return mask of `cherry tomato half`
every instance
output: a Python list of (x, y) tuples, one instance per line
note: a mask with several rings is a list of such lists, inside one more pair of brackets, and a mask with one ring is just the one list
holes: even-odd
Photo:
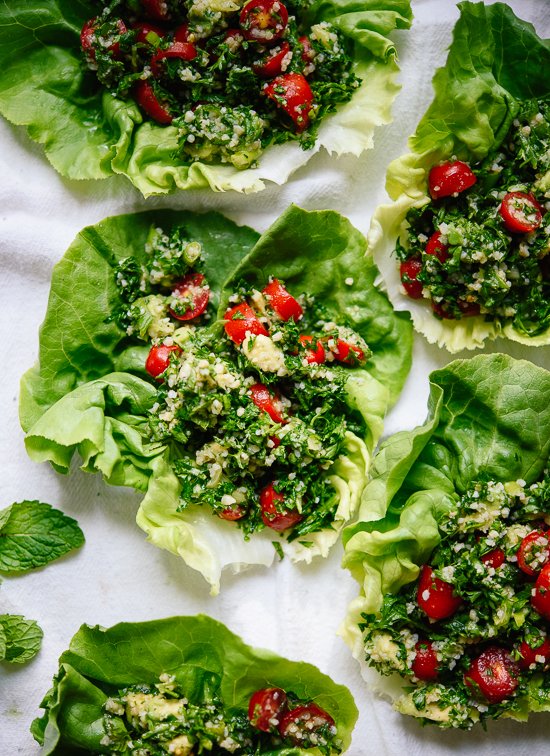
[(273, 279), (270, 283), (265, 286), (262, 292), (271, 307), (280, 318), (285, 321), (292, 319), (297, 322), (303, 315), (303, 309), (299, 303), (286, 289), (277, 279)]
[(145, 367), (147, 371), (151, 376), (156, 378), (166, 370), (169, 364), (171, 354), (173, 353), (180, 354), (182, 351), (180, 347), (176, 345), (154, 345), (151, 349), (145, 363)]
[(464, 191), (472, 186), (477, 182), (477, 178), (469, 166), (465, 163), (461, 161), (449, 161), (433, 167), (430, 171), (428, 181), (430, 195), (434, 199), (450, 196)]
[[(455, 315), (452, 310), (448, 309), (448, 305), (444, 302), (437, 302), (433, 300), (431, 302), (432, 311), (440, 318), (445, 319), (455, 319)], [(457, 303), (462, 317), (473, 317), (479, 315), (480, 311), (479, 303), (471, 303), (458, 300)]]
[(264, 732), (269, 732), (278, 727), (281, 716), (287, 707), (287, 697), (286, 693), (283, 689), (274, 687), (259, 690), (254, 693), (249, 700), (248, 713), (248, 718), (252, 726)]
[(448, 250), (448, 245), (441, 242), (441, 237), (442, 235), (440, 231), (436, 231), (428, 240), (425, 250), (425, 253), (429, 255), (435, 255), (440, 262), (443, 263), (449, 258)]
[(523, 572), (532, 577), (538, 575), (541, 570), (550, 560), (550, 542), (547, 533), (537, 530), (532, 532), (522, 539), (517, 553), (518, 565)]
[(533, 665), (537, 666), (542, 665), (547, 666), (550, 661), (550, 640), (546, 639), (541, 639), (541, 643), (537, 646), (530, 646), (527, 642), (523, 641), (520, 646), (519, 650), (521, 657), (518, 663), (521, 669), (526, 670), (528, 669)]
[(286, 112), (293, 121), (299, 131), (305, 130), (310, 122), (310, 114), (314, 98), (313, 93), (307, 81), (303, 75), (298, 73), (288, 73), (277, 77), (263, 88), (264, 93), (275, 102), (277, 106)]
[(278, 0), (251, 0), (242, 7), (239, 19), (239, 23), (245, 38), (256, 42), (267, 43), (273, 42), (281, 38), (285, 31), (288, 21), (288, 12), (284, 4)]
[(160, 103), (151, 84), (144, 80), (138, 80), (134, 86), (134, 95), (138, 104), (141, 108), (146, 113), (157, 122), (161, 124), (170, 124), (173, 118), (168, 109)]
[(348, 342), (342, 339), (337, 339), (336, 343), (336, 347), (332, 349), (335, 359), (341, 362), (352, 365), (363, 364), (366, 362), (364, 351), (359, 347)]
[(273, 483), (269, 483), (260, 493), (261, 518), (265, 525), (277, 531), (282, 531), (294, 526), (302, 519), (302, 515), (295, 510), (285, 510), (280, 504), (284, 499), (284, 495), (275, 491)]
[(248, 333), (255, 335), (267, 335), (269, 334), (252, 309), (248, 304), (244, 302), (229, 309), (224, 315), (225, 323), (224, 327), (227, 335), (233, 342), (240, 345), (245, 339)]
[[(96, 17), (87, 21), (83, 26), (80, 35), (81, 46), (88, 59), (94, 61), (96, 56), (97, 36), (97, 29), (101, 24)], [(120, 46), (117, 40), (109, 46), (105, 48), (110, 52), (115, 59), (120, 56)], [(116, 20), (117, 31), (119, 35), (127, 33), (127, 28), (121, 18)]]
[(151, 45), (149, 34), (155, 34), (160, 40), (164, 37), (166, 33), (163, 29), (156, 25), (146, 22), (137, 22), (132, 25), (132, 29), (137, 32), (136, 41), (139, 43)]
[(287, 422), (282, 414), (281, 407), (279, 400), (271, 394), (268, 388), (264, 384), (258, 383), (250, 386), (250, 396), (253, 403), (261, 410), (267, 413), (274, 422), (282, 424)]
[(175, 318), (182, 321), (186, 321), (194, 319), (204, 313), (208, 305), (210, 294), (210, 290), (208, 286), (204, 284), (205, 278), (203, 274), (197, 273), (189, 273), (182, 278), (174, 287), (172, 291), (172, 297), (182, 301), (185, 309), (180, 306), (176, 309), (169, 308), (170, 314)]
[(541, 616), (550, 621), (550, 564), (547, 564), (541, 571), (536, 580), (534, 588), (530, 600), (533, 607)]
[(315, 704), (311, 703), (304, 705), (300, 705), (284, 714), (279, 725), (279, 734), (284, 738), (288, 739), (296, 746), (308, 747), (309, 741), (309, 736), (324, 727), (334, 728), (335, 724), (334, 719), (324, 710)]
[(301, 59), (305, 62), (308, 63), (312, 63), (315, 57), (315, 52), (311, 43), (310, 39), (306, 36), (302, 36), (298, 38), (298, 41), (302, 47)]
[(421, 282), (416, 279), (422, 268), (422, 262), (412, 258), (401, 263), (400, 268), (400, 274), (401, 282), (408, 296), (414, 299), (418, 299), (422, 298), (422, 294), (423, 286)]
[(451, 584), (440, 579), (435, 576), (431, 567), (425, 564), (421, 571), (417, 591), (417, 601), (419, 606), (429, 618), (436, 620), (440, 620), (448, 617), (455, 613), (462, 603), (462, 599), (454, 594), (454, 588)]
[(464, 676), (464, 682), (472, 690), (479, 693), (484, 699), (493, 704), (499, 703), (508, 698), (513, 694), (519, 683), (520, 670), (519, 665), (515, 663), (506, 649), (495, 647), (489, 647), (473, 660)]
[(253, 63), (252, 68), (256, 74), (265, 78), (272, 78), (282, 73), (282, 67), (285, 60), (290, 51), (290, 46), (288, 42), (282, 41), (280, 45), (268, 51), (262, 59), (258, 62)]
[(186, 61), (192, 61), (197, 55), (197, 51), (194, 45), (187, 42), (176, 42), (172, 43), (170, 47), (166, 49), (157, 51), (152, 57), (150, 62), (151, 70), (154, 76), (159, 76), (162, 72), (161, 61), (168, 59), (178, 59)]
[(415, 656), (411, 668), (414, 675), (419, 679), (425, 681), (429, 681), (436, 680), (438, 676), (438, 660), (436, 654), (430, 641), (417, 641), (415, 648)]
[(246, 514), (246, 509), (238, 504), (234, 504), (226, 507), (218, 512), (218, 516), (222, 519), (229, 521), (236, 521), (243, 518)]
[(527, 233), (536, 230), (542, 224), (543, 208), (532, 194), (518, 191), (506, 193), (503, 199), (500, 207), (499, 212), (506, 228), (510, 233)]
[(325, 350), (321, 341), (317, 340), (314, 349), (314, 340), (313, 336), (305, 334), (299, 335), (299, 341), (302, 346), (306, 348), (305, 357), (308, 364), (324, 364), (326, 356)]
[(141, 10), (148, 16), (156, 20), (164, 21), (170, 19), (170, 11), (166, 0), (140, 0)]
[(499, 548), (496, 548), (485, 554), (481, 558), (482, 563), (489, 567), (497, 569), (504, 564), (506, 558), (503, 550)]

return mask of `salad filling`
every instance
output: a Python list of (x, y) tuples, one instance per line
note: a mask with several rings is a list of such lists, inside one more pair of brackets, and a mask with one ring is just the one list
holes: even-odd
[(550, 103), (546, 100), (528, 100), (522, 103), (510, 129), (501, 144), (479, 163), (470, 165), (455, 159), (433, 166), (428, 179), (431, 200), (420, 207), (412, 207), (406, 215), (406, 231), (397, 242), (395, 253), (400, 263), (400, 276), (404, 292), (413, 299), (426, 299), (438, 319), (457, 319), (480, 316), (486, 321), (512, 325), (517, 332), (529, 337), (544, 333), (550, 326), (550, 220), (547, 178), (550, 168)]
[(305, 19), (306, 6), (293, 0), (250, 0), (245, 3), (228, 0), (211, 0), (184, 3), (180, 0), (127, 2), (111, 0), (96, 17), (86, 21), (81, 32), (81, 48), (87, 66), (95, 72), (100, 83), (118, 98), (135, 100), (146, 120), (177, 127), (178, 156), (190, 162), (227, 163), (238, 169), (254, 166), (265, 146), (297, 139), (305, 150), (315, 144), (317, 128), (324, 117), (349, 100), (362, 81), (353, 72), (349, 44), (343, 34), (326, 20), (310, 25)]
[(250, 698), (248, 711), (226, 708), (219, 697), (205, 690), (204, 703), (198, 704), (190, 702), (173, 675), (162, 673), (157, 684), (133, 685), (108, 698), (104, 704), (103, 724), (106, 734), (100, 742), (113, 754), (123, 752), (140, 756), (161, 756), (165, 754), (188, 756), (207, 752), (213, 754), (241, 754), (260, 753), (274, 748), (298, 746), (302, 749), (316, 748), (318, 752), (326, 756), (342, 752), (334, 720), (329, 714), (311, 701), (301, 700), (292, 693), (279, 688), (266, 688), (255, 691)]
[(550, 705), (550, 476), (548, 469), (539, 481), (528, 486), (524, 480), (502, 483), (493, 480), (475, 483), (458, 501), (455, 508), (440, 523), (441, 541), (422, 568), (418, 580), (407, 585), (394, 595), (386, 595), (378, 613), (363, 616), (366, 662), (384, 675), (397, 673), (408, 681), (406, 691), (394, 704), (399, 711), (445, 727), (468, 729), (476, 722), (507, 716), (521, 717), (526, 698), (543, 710)]
[(210, 289), (201, 269), (201, 244), (188, 239), (181, 226), (168, 235), (159, 228), (152, 228), (146, 247), (147, 255), (144, 264), (131, 257), (120, 261), (115, 276), (122, 303), (113, 316), (130, 338), (144, 341), (151, 346), (144, 367), (158, 387), (156, 400), (149, 413), (148, 427), (151, 440), (175, 446), (173, 469), (181, 485), (179, 512), (193, 505), (210, 508), (213, 514), (240, 527), (245, 537), (266, 527), (286, 534), (289, 541), (331, 526), (340, 500), (331, 476), (335, 464), (351, 442), (361, 444), (367, 428), (361, 413), (352, 408), (345, 390), (350, 368), (364, 366), (371, 354), (368, 344), (345, 322), (335, 323), (321, 303), (304, 293), (295, 298), (278, 279), (272, 277), (261, 291), (242, 283), (229, 298), (229, 306), (221, 323), (212, 324), (209, 307)]

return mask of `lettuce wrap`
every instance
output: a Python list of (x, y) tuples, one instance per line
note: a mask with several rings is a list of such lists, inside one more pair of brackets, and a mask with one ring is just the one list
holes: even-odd
[[(384, 277), (389, 296), (396, 308), (410, 310), (415, 328), (431, 342), (443, 346), (451, 352), (481, 347), (486, 340), (502, 336), (527, 345), (546, 345), (550, 343), (550, 329), (531, 336), (514, 327), (510, 320), (477, 316), (462, 317), (456, 320), (436, 318), (425, 300), (407, 297), (401, 285), (398, 262), (394, 254), (397, 239), (404, 234), (407, 227), (406, 217), (411, 209), (424, 207), (429, 202), (428, 175), (431, 167), (443, 161), (458, 160), (472, 164), (495, 152), (504, 139), (522, 103), (535, 98), (545, 101), (550, 94), (547, 72), (550, 65), (550, 49), (547, 41), (538, 37), (532, 25), (516, 17), (509, 7), (501, 3), (486, 6), (482, 3), (462, 2), (445, 66), (438, 70), (433, 79), (434, 99), (409, 141), (410, 153), (392, 162), (388, 169), (386, 187), (393, 204), (379, 206), (374, 216), (368, 237), (369, 246)], [(539, 198), (548, 197), (548, 173), (539, 182)]]
[[(334, 682), (311, 664), (287, 660), (267, 650), (251, 648), (222, 624), (204, 615), (193, 617), (176, 617), (140, 623), (120, 623), (108, 629), (83, 625), (72, 639), (68, 650), (61, 655), (53, 686), (41, 703), (46, 712), (32, 723), (32, 734), (43, 747), (42, 754), (69, 755), (113, 752), (101, 741), (106, 737), (104, 706), (109, 698), (128, 686), (159, 683), (159, 677), (169, 675), (182, 688), (191, 704), (200, 704), (207, 698), (218, 697), (231, 713), (246, 713), (250, 696), (255, 691), (272, 685), (293, 693), (301, 700), (312, 700), (330, 713), (334, 720), (345, 752), (351, 741), (351, 734), (357, 718), (357, 709), (347, 688)], [(319, 748), (302, 749), (281, 745), (258, 753), (282, 756), (321, 755)]]
[(270, 146), (260, 158), (258, 167), (239, 171), (231, 166), (187, 161), (176, 156), (177, 128), (144, 121), (135, 101), (118, 99), (102, 88), (83, 62), (79, 36), (82, 25), (99, 11), (91, 0), (59, 0), (46, 4), (21, 4), (11, 0), (0, 7), (0, 112), (12, 123), (25, 126), (31, 138), (44, 145), (46, 156), (58, 172), (70, 179), (100, 179), (115, 174), (125, 175), (144, 195), (163, 194), (179, 189), (205, 188), (254, 192), (263, 189), (266, 181), (282, 183), (322, 147), (336, 155), (351, 153), (356, 155), (373, 146), (374, 127), (389, 123), (392, 102), (398, 90), (395, 46), (388, 36), (396, 28), (407, 29), (412, 18), (409, 0), (337, 0), (316, 0), (306, 10), (311, 23), (330, 21), (353, 45), (354, 73), (363, 81), (353, 98), (323, 123), (314, 147), (304, 152), (297, 143)]
[[(398, 396), (410, 367), (412, 334), (407, 314), (395, 314), (386, 297), (374, 285), (378, 272), (371, 258), (365, 255), (366, 240), (345, 218), (332, 211), (308, 212), (292, 205), (259, 239), (256, 233), (215, 214), (197, 215), (167, 211), (115, 217), (83, 230), (54, 271), (48, 310), (41, 330), (39, 362), (21, 379), (20, 416), (30, 457), (37, 461), (49, 461), (58, 472), (68, 472), (74, 454), (79, 454), (84, 471), (102, 473), (107, 483), (134, 487), (145, 494), (136, 519), (152, 543), (181, 556), (187, 564), (201, 572), (217, 593), (222, 569), (229, 564), (237, 571), (246, 564), (271, 564), (275, 555), (274, 544), (298, 560), (309, 562), (318, 554), (326, 556), (342, 528), (356, 510), (366, 479), (370, 456), (382, 432), (384, 414)], [(362, 434), (346, 433), (344, 450), (330, 469), (332, 520), (331, 525), (288, 543), (270, 528), (256, 532), (246, 541), (240, 529), (197, 504), (178, 511), (182, 487), (174, 468), (186, 446), (178, 441), (160, 442), (151, 438), (148, 421), (157, 398), (157, 384), (144, 369), (148, 348), (130, 337), (110, 316), (120, 305), (120, 294), (115, 283), (115, 265), (131, 251), (139, 257), (152, 224), (168, 230), (183, 223), (189, 236), (204, 245), (204, 271), (211, 287), (211, 298), (218, 315), (207, 328), (218, 334), (229, 299), (240, 281), (261, 289), (273, 276), (282, 278), (292, 294), (308, 293), (319, 299), (335, 319), (343, 315), (373, 352), (366, 365), (346, 368), (345, 403), (362, 417)]]
[[(431, 715), (410, 706), (411, 672), (407, 683), (395, 674), (383, 678), (365, 665), (365, 640), (369, 624), (381, 616), (384, 600), (389, 601), (419, 578), (422, 565), (429, 564), (437, 545), (453, 544), (448, 533), (448, 524), (456, 514), (458, 504), (477, 481), (495, 481), (498, 487), (516, 480), (525, 490), (548, 474), (550, 446), (549, 372), (529, 362), (494, 353), (456, 361), (430, 375), (429, 414), (425, 424), (410, 431), (398, 432), (382, 444), (373, 463), (370, 481), (364, 490), (358, 521), (344, 530), (344, 563), (361, 586), (360, 595), (351, 604), (341, 633), (361, 664), (366, 680), (394, 702), (395, 708), (405, 713), (430, 719)], [(540, 675), (537, 683), (523, 690), (496, 715), (523, 720), (533, 711), (549, 711), (550, 690), (540, 694)], [(480, 718), (481, 709), (468, 711), (468, 726)], [(439, 709), (432, 717), (442, 726), (449, 726)], [(520, 629), (525, 618), (524, 609), (515, 616)], [(483, 526), (477, 525), (474, 532), (478, 540), (484, 535)], [(436, 633), (438, 625), (430, 624)], [(512, 482), (512, 490), (520, 491)]]

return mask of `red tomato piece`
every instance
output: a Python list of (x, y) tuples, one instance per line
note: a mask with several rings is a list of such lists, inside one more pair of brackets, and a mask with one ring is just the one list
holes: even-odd
[(151, 44), (151, 43), (148, 37), (149, 34), (155, 34), (160, 40), (164, 37), (166, 33), (162, 28), (148, 22), (137, 22), (132, 25), (133, 30), (137, 31), (136, 41), (143, 44)]
[(170, 11), (166, 0), (140, 0), (141, 8), (146, 15), (157, 20), (163, 21), (170, 19)]
[(299, 303), (286, 289), (277, 279), (273, 279), (269, 284), (265, 286), (262, 292), (271, 307), (280, 318), (285, 321), (292, 319), (297, 322), (303, 315), (303, 309)]
[(455, 613), (462, 603), (462, 599), (454, 594), (454, 588), (451, 584), (440, 579), (435, 576), (431, 567), (425, 564), (421, 570), (417, 592), (417, 601), (419, 606), (429, 618), (436, 620), (440, 620), (448, 617)]
[(187, 307), (183, 312), (173, 310), (169, 309), (170, 314), (175, 318), (182, 321), (192, 320), (205, 312), (209, 301), (210, 294), (210, 290), (208, 286), (204, 284), (205, 278), (203, 274), (197, 273), (189, 273), (182, 278), (175, 286), (172, 291), (172, 297), (183, 300)]
[(281, 440), (276, 436), (274, 435), (269, 437), (270, 441), (272, 442), (273, 446), (272, 448), (275, 449), (279, 447), (281, 443)]
[(550, 564), (547, 564), (541, 571), (536, 580), (534, 588), (530, 600), (533, 607), (541, 616), (550, 621)]
[(238, 504), (233, 505), (229, 506), (218, 512), (218, 516), (222, 519), (229, 521), (236, 521), (243, 518), (246, 514), (246, 509)]
[[(262, 520), (265, 525), (277, 531), (282, 531), (294, 526), (302, 520), (302, 515), (295, 510), (286, 510), (280, 506), (280, 502), (284, 502), (284, 495), (275, 491), (273, 483), (269, 483), (260, 493), (260, 503)], [(279, 507), (276, 506), (279, 502)]]
[(313, 336), (305, 334), (299, 335), (299, 341), (302, 346), (306, 347), (305, 358), (309, 364), (323, 364), (326, 358), (324, 346), (320, 340), (316, 341), (315, 348), (306, 348), (313, 344), (314, 340)]
[(550, 661), (550, 640), (546, 639), (541, 639), (541, 643), (537, 646), (531, 646), (525, 640), (521, 644), (519, 650), (521, 657), (518, 663), (521, 669), (526, 670), (530, 668), (532, 664), (536, 666), (542, 665), (547, 666)]
[[(455, 319), (455, 315), (444, 302), (436, 302), (432, 300), (431, 305), (433, 311), (439, 318), (446, 319)], [(480, 310), (478, 303), (469, 303), (459, 300), (457, 303), (463, 317), (472, 317), (480, 314)]]
[(246, 39), (264, 44), (274, 42), (282, 37), (286, 29), (288, 21), (288, 12), (284, 4), (278, 0), (250, 0), (243, 7), (240, 13), (239, 22), (241, 28)]
[(271, 394), (268, 388), (264, 384), (258, 383), (250, 387), (250, 396), (253, 403), (261, 410), (267, 413), (274, 422), (282, 424), (287, 422), (282, 413), (282, 408), (279, 400)]
[(134, 86), (134, 94), (137, 102), (143, 111), (157, 122), (161, 124), (170, 124), (173, 118), (168, 109), (160, 103), (151, 84), (144, 80), (138, 80)]
[(263, 88), (264, 93), (275, 102), (277, 106), (286, 112), (293, 121), (299, 131), (305, 130), (310, 122), (310, 114), (314, 98), (313, 93), (307, 81), (303, 75), (298, 73), (288, 73), (277, 77)]
[[(99, 24), (97, 18), (91, 18), (83, 26), (80, 35), (80, 40), (82, 49), (90, 61), (94, 61), (96, 56), (97, 30)], [(116, 41), (105, 49), (110, 51), (115, 59), (120, 56), (120, 46), (118, 41)], [(127, 33), (127, 28), (122, 19), (117, 19), (116, 22), (118, 34), (121, 35)]]
[(522, 539), (517, 553), (518, 565), (523, 572), (532, 577), (538, 575), (540, 571), (550, 560), (550, 542), (547, 533), (537, 530), (532, 532)]
[(365, 363), (365, 355), (362, 349), (355, 345), (349, 343), (342, 339), (337, 339), (335, 349), (332, 350), (336, 360), (353, 365)]
[(513, 695), (519, 683), (520, 670), (519, 665), (514, 662), (507, 650), (499, 647), (489, 647), (471, 662), (468, 672), (464, 676), (464, 682), (470, 689), (479, 694), (491, 704), (497, 704)]
[(413, 673), (419, 680), (428, 681), (436, 680), (438, 676), (438, 667), (439, 663), (431, 641), (418, 641), (415, 646), (416, 653), (411, 668)]
[(401, 282), (408, 296), (414, 299), (418, 299), (422, 298), (422, 292), (423, 286), (421, 282), (416, 279), (422, 268), (422, 262), (412, 258), (401, 263), (400, 268), (400, 274)]
[(168, 59), (178, 59), (186, 61), (192, 61), (197, 55), (197, 51), (195, 46), (187, 42), (178, 42), (176, 41), (168, 48), (164, 50), (158, 50), (152, 57), (150, 63), (151, 69), (154, 76), (159, 76), (162, 72), (161, 61)]
[(483, 555), (481, 558), (482, 563), (489, 567), (494, 567), (492, 568), (497, 569), (504, 564), (506, 558), (503, 549), (497, 548)]
[(256, 74), (265, 78), (273, 78), (281, 73), (283, 64), (286, 57), (290, 51), (290, 46), (288, 42), (282, 41), (280, 45), (273, 49), (267, 52), (260, 62), (253, 63), (252, 68)]
[(224, 327), (227, 335), (233, 342), (240, 345), (245, 339), (248, 333), (255, 335), (268, 335), (267, 331), (250, 306), (246, 303), (242, 303), (229, 309), (224, 316), (225, 323)]
[(429, 255), (435, 255), (440, 262), (443, 263), (449, 258), (448, 250), (448, 245), (441, 242), (441, 237), (442, 235), (440, 231), (436, 231), (429, 239), (426, 245), (425, 253)]
[(499, 212), (506, 228), (510, 233), (528, 233), (539, 228), (542, 223), (543, 212), (543, 208), (532, 194), (518, 191), (506, 193), (503, 199), (500, 207)]
[(155, 378), (162, 374), (167, 368), (169, 364), (171, 354), (173, 353), (180, 354), (182, 351), (180, 347), (176, 345), (156, 345), (152, 347), (146, 360), (145, 367), (148, 373)]
[(181, 24), (175, 29), (174, 34), (174, 42), (187, 43), (189, 36), (188, 24)]
[(324, 710), (315, 704), (310, 702), (310, 704), (300, 705), (284, 714), (279, 725), (279, 734), (284, 738), (288, 739), (296, 746), (307, 746), (309, 742), (309, 736), (324, 727), (334, 728), (335, 724), (334, 719)]
[(430, 195), (434, 199), (450, 196), (464, 191), (472, 186), (477, 182), (477, 178), (471, 169), (466, 163), (457, 160), (442, 163), (433, 167), (430, 171), (428, 181)]
[(312, 63), (315, 57), (315, 52), (312, 46), (310, 39), (306, 36), (302, 36), (298, 38), (298, 41), (302, 47), (301, 59), (305, 62), (308, 63)]
[(248, 717), (253, 727), (265, 732), (269, 732), (278, 727), (281, 715), (284, 713), (288, 705), (286, 692), (283, 689), (274, 687), (259, 690), (253, 693), (249, 701), (248, 712)]

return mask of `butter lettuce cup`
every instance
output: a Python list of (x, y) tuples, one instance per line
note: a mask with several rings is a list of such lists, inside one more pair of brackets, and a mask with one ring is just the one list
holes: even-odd
[(83, 625), (73, 637), (68, 650), (61, 655), (52, 687), (42, 701), (43, 715), (32, 722), (31, 732), (42, 746), (42, 756), (75, 756), (79, 754), (172, 754), (186, 756), (196, 753), (227, 754), (268, 754), (272, 756), (334, 756), (347, 751), (358, 712), (349, 690), (307, 663), (288, 660), (269, 651), (250, 647), (221, 623), (203, 614), (134, 623), (121, 623), (109, 628)]
[(516, 17), (507, 5), (462, 2), (446, 64), (433, 76), (434, 99), (409, 141), (410, 153), (389, 164), (386, 187), (392, 203), (376, 209), (369, 234), (369, 246), (384, 277), (390, 299), (396, 308), (410, 311), (415, 328), (430, 341), (452, 352), (482, 347), (485, 342), (500, 336), (526, 345), (542, 346), (550, 344), (550, 151), (550, 85), (547, 74), (550, 61), (548, 42), (540, 38), (532, 25)]
[(411, 363), (412, 329), (407, 314), (394, 312), (385, 295), (374, 285), (379, 273), (366, 251), (366, 239), (343, 217), (332, 211), (308, 212), (292, 205), (261, 237), (252, 229), (238, 226), (221, 215), (166, 211), (112, 217), (82, 231), (54, 271), (47, 313), (41, 329), (39, 362), (21, 380), (20, 413), (28, 454), (36, 461), (49, 461), (58, 472), (68, 472), (75, 454), (86, 472), (100, 472), (108, 484), (130, 486), (144, 494), (136, 519), (152, 543), (177, 555), (206, 578), (216, 593), (224, 566), (238, 571), (247, 565), (270, 565), (278, 553), (309, 564), (315, 556), (327, 556), (344, 526), (356, 514), (374, 448), (382, 432), (384, 417), (399, 395)]
[(495, 353), (456, 361), (430, 375), (429, 415), (423, 426), (394, 434), (379, 447), (362, 500), (358, 521), (344, 530), (344, 564), (361, 585), (360, 596), (351, 603), (342, 633), (362, 667), (366, 680), (401, 712), (438, 727), (469, 729), (476, 723), (504, 717), (524, 721), (532, 712), (550, 711), (550, 482), (549, 459), (550, 445), (549, 372), (528, 362)]
[(372, 147), (375, 128), (391, 121), (391, 105), (399, 89), (396, 46), (389, 36), (396, 29), (408, 29), (412, 19), (410, 0), (371, 0), (367, 2), (324, 0), (305, 2), (212, 0), (208, 2), (131, 0), (97, 2), (61, 0), (30, 5), (8, 0), (0, 10), (0, 113), (13, 124), (25, 126), (30, 137), (44, 146), (47, 159), (62, 176), (72, 179), (102, 179), (114, 175), (125, 175), (144, 196), (205, 187), (218, 191), (257, 192), (269, 182), (280, 184), (322, 148), (334, 155), (359, 154)]

